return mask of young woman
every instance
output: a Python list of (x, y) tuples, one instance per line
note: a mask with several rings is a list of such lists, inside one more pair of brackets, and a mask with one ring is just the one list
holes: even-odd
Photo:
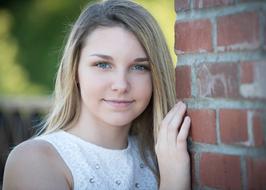
[(190, 117), (185, 116), (186, 108), (185, 104), (181, 102), (176, 103), (175, 90), (175, 78), (173, 65), (162, 32), (153, 17), (142, 7), (132, 2), (124, 0), (108, 0), (103, 2), (92, 4), (83, 11), (72, 28), (64, 52), (57, 74), (54, 105), (46, 121), (43, 134), (19, 145), (11, 152), (6, 165), (4, 177), (3, 190), (20, 189), (24, 190), (47, 189), (73, 189), (77, 190), (90, 189), (163, 189), (167, 190), (176, 189), (190, 189), (190, 162), (186, 141), (190, 126)]

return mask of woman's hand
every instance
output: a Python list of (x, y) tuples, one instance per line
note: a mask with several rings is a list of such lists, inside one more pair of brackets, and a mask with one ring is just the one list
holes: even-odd
[(186, 111), (186, 106), (183, 102), (179, 102), (174, 106), (166, 116), (162, 122), (158, 136), (157, 142), (155, 146), (155, 150), (157, 157), (159, 167), (160, 175), (160, 190), (174, 190), (181, 189), (183, 190), (190, 189), (190, 160), (189, 155), (187, 149), (187, 137), (189, 132), (191, 120), (187, 115), (183, 121), (183, 117)]

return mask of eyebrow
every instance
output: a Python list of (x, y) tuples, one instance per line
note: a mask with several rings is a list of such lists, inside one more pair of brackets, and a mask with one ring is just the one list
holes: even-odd
[[(90, 56), (95, 56), (108, 60), (113, 60), (113, 58), (111, 56), (102, 54), (90, 54)], [(134, 59), (134, 62), (147, 62), (150, 60), (146, 57), (142, 57)]]

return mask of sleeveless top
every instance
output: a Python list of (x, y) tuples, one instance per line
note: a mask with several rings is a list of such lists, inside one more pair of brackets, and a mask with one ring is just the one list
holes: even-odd
[(119, 150), (109, 149), (90, 143), (76, 136), (62, 130), (60, 131), (34, 138), (40, 140), (44, 140), (52, 144), (71, 172), (73, 180), (73, 190), (109, 190), (113, 189), (118, 190), (131, 190), (135, 189), (148, 190), (153, 190), (158, 189), (156, 179), (150, 169), (146, 166), (142, 160), (138, 149), (136, 137), (130, 136), (128, 138), (128, 145), (126, 149)]

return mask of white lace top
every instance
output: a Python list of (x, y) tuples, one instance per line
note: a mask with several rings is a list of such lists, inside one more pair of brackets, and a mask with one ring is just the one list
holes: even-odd
[(35, 138), (47, 141), (52, 144), (64, 161), (70, 170), (73, 178), (74, 190), (109, 190), (113, 189), (120, 190), (131, 190), (135, 189), (148, 190), (153, 190), (157, 189), (157, 183), (155, 177), (151, 171), (142, 161), (139, 154), (136, 138), (130, 136), (128, 139), (128, 145), (126, 149), (120, 150), (107, 149), (83, 140), (80, 138), (64, 131), (61, 131), (46, 135)]

